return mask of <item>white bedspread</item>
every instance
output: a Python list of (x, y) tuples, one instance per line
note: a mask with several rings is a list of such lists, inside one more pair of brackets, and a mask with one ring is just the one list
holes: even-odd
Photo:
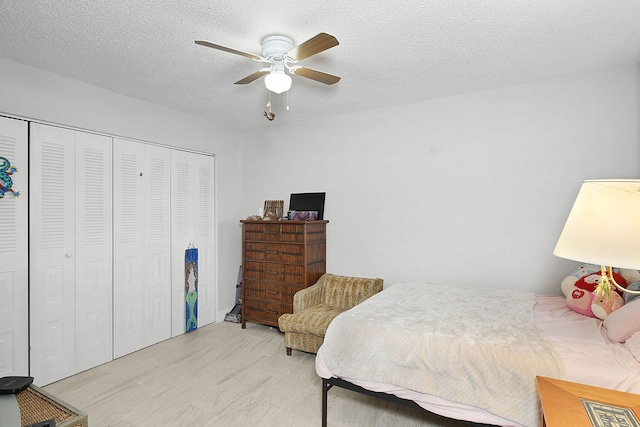
[(404, 282), (390, 287), (334, 319), (327, 332), (322, 350), (324, 361), (333, 374), (340, 377), (394, 384), (408, 389), (441, 397), (447, 400), (484, 409), (499, 416), (527, 426), (539, 425), (535, 376), (561, 377), (562, 365), (534, 321), (533, 308), (537, 301), (535, 294), (505, 290), (494, 290)]

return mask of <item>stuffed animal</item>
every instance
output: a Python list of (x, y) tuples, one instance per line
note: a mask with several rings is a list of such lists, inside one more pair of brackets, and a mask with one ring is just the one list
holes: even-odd
[(640, 281), (640, 272), (637, 270), (628, 269), (624, 269), (620, 268), (619, 272), (629, 285), (630, 284), (639, 281)]
[[(574, 281), (570, 288), (570, 283), (576, 276), (569, 276), (561, 283), (561, 288), (567, 299), (567, 305), (573, 310), (584, 315), (592, 317), (596, 317), (603, 320), (612, 312), (618, 309), (624, 304), (624, 300), (617, 290), (612, 290), (609, 296), (596, 297), (594, 293), (601, 275), (601, 271), (596, 271), (581, 277)], [(623, 276), (613, 271), (614, 279), (620, 286), (626, 287), (627, 283)]]
[(589, 264), (583, 264), (574, 270), (566, 277), (562, 280), (561, 285), (561, 290), (566, 298), (573, 290), (576, 282), (584, 277), (597, 272), (600, 272), (601, 270), (600, 266)]
[(591, 306), (591, 310), (594, 316), (602, 320), (603, 320), (610, 314), (624, 305), (624, 301), (622, 296), (617, 293), (612, 291), (608, 296), (605, 295), (601, 297), (594, 296)]

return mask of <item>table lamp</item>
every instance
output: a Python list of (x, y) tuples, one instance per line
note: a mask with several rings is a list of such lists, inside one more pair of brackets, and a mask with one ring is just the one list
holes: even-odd
[(640, 180), (610, 179), (612, 180), (590, 180), (584, 181), (555, 248), (553, 254), (560, 257), (601, 266), (602, 275), (594, 294), (599, 296), (606, 295), (615, 287), (621, 291), (640, 295), (640, 291), (627, 290), (614, 281), (612, 271), (612, 267), (640, 270)]

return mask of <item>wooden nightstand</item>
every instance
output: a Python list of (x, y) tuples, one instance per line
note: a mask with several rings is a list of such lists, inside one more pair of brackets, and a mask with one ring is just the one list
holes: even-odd
[(542, 427), (558, 427), (579, 426), (610, 427), (614, 426), (627, 427), (640, 427), (640, 395), (596, 387), (555, 379), (537, 376), (537, 381), (542, 413)]

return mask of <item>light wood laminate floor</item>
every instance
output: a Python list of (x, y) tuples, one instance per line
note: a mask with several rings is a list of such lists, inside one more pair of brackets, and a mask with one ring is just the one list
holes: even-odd
[[(321, 426), (321, 380), (316, 374), (314, 364), (315, 355), (296, 351), (290, 357), (285, 354), (282, 332), (274, 328), (249, 322), (243, 331), (238, 323), (222, 322), (206, 326), (49, 385), (44, 388), (55, 396), (88, 413), (90, 427), (123, 426), (188, 426), (193, 427), (218, 426)], [(419, 426), (458, 427), (464, 424), (335, 387), (329, 391), (329, 426)]]

